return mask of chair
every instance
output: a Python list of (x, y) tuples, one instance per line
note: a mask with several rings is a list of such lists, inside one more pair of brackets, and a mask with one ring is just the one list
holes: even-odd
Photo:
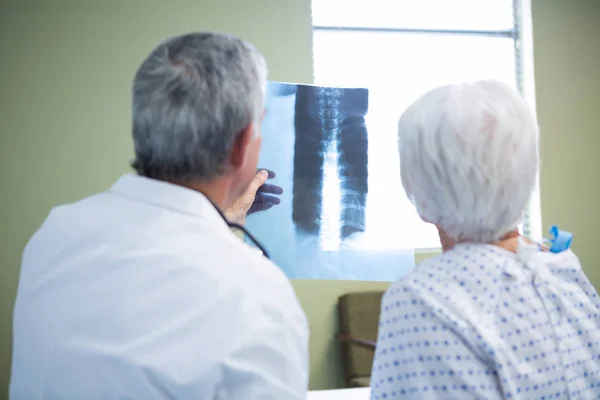
[(381, 302), (384, 292), (379, 290), (372, 292), (365, 292), (349, 293), (340, 297), (338, 301), (340, 331), (336, 336), (337, 340), (341, 342), (344, 361), (347, 387), (369, 387), (372, 366), (377, 336)]

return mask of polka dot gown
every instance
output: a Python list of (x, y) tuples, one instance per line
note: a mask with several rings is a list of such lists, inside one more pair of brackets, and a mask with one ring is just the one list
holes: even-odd
[(528, 249), (515, 254), (491, 245), (459, 245), (454, 249), (421, 264), (399, 281), (394, 283), (386, 293), (382, 301), (377, 348), (371, 377), (372, 399), (461, 399), (527, 399), (551, 400), (562, 399), (600, 399), (600, 302), (596, 292), (583, 272), (578, 259), (570, 250), (557, 254), (541, 252)]

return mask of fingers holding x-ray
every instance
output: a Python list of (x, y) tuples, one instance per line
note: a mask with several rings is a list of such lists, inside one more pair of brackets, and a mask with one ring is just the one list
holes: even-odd
[[(255, 199), (251, 207), (248, 212), (249, 215), (256, 212), (265, 211), (271, 208), (275, 205), (280, 204), (281, 199), (274, 195), (280, 195), (284, 192), (283, 188), (277, 185), (265, 183), (258, 190), (256, 194)], [(263, 170), (267, 171), (269, 175), (267, 179), (271, 179), (276, 176), (276, 172), (263, 168), (258, 171)]]
[(279, 195), (283, 193), (283, 188), (277, 185), (271, 184), (267, 184), (265, 183), (259, 188), (258, 193)]
[(271, 208), (275, 205), (280, 204), (280, 198), (278, 197), (259, 192), (257, 193), (254, 201), (247, 214), (251, 214), (256, 212), (265, 211)]
[[(273, 194), (279, 195), (283, 193), (283, 188), (277, 185), (266, 183), (259, 188), (258, 193), (262, 193)], [(272, 179), (276, 177), (276, 173), (273, 171), (268, 169), (261, 168), (257, 170), (259, 171), (263, 170), (268, 172), (268, 179)]]
[(257, 168), (257, 172), (262, 171), (266, 171), (268, 174), (268, 179), (271, 179), (275, 177), (276, 175), (277, 174), (273, 171), (268, 169), (263, 168), (259, 168), (258, 170)]

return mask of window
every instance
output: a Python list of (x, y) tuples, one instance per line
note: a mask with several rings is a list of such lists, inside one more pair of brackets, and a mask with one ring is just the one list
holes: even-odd
[[(314, 83), (323, 86), (350, 87), (365, 87), (370, 89), (368, 122), (371, 132), (376, 131), (377, 135), (369, 135), (369, 176), (374, 184), (369, 187), (369, 201), (376, 202), (366, 219), (375, 225), (372, 230), (384, 233), (380, 239), (384, 241), (402, 241), (417, 249), (439, 248), (439, 240), (435, 228), (421, 221), (399, 185), (390, 185), (385, 182), (399, 182), (397, 152), (390, 152), (389, 147), (396, 147), (396, 124), (402, 107), (406, 107), (418, 96), (429, 89), (443, 84), (489, 78), (499, 79), (522, 91), (534, 109), (530, 5), (528, 0), (312, 0), (314, 77)], [(526, 211), (521, 231), (537, 240), (541, 239), (539, 196), (537, 187), (531, 203)], [(333, 164), (325, 175), (323, 212), (327, 212), (327, 197), (338, 198), (335, 168)], [(339, 215), (339, 210), (332, 206), (331, 215)]]

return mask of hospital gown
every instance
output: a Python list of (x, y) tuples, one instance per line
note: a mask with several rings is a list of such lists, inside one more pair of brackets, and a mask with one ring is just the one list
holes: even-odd
[(491, 245), (459, 245), (454, 249), (421, 264), (405, 277), (392, 285), (383, 297), (377, 346), (371, 379), (372, 399), (486, 399), (600, 399), (600, 302), (596, 292), (583, 272), (578, 259), (570, 250), (556, 254), (540, 251), (526, 245), (516, 254)]

